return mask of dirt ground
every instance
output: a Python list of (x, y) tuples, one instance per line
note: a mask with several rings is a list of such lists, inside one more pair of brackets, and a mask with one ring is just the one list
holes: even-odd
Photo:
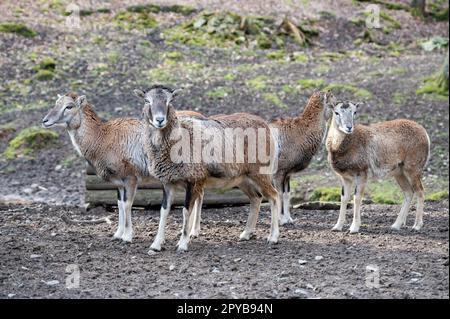
[[(125, 244), (110, 240), (116, 226), (116, 213), (99, 208), (86, 213), (79, 209), (38, 204), (29, 206), (0, 206), (0, 239), (2, 243), (0, 277), (2, 298), (171, 298), (449, 298), (449, 230), (448, 201), (438, 204), (426, 204), (425, 227), (419, 232), (412, 232), (413, 214), (408, 217), (408, 227), (397, 232), (389, 229), (400, 207), (394, 206), (372, 205), (363, 207), (363, 224), (360, 235), (351, 235), (347, 232), (337, 233), (330, 230), (337, 218), (337, 211), (321, 211), (293, 210), (295, 224), (282, 228), (280, 243), (269, 247), (265, 241), (269, 228), (268, 208), (264, 209), (257, 227), (256, 238), (246, 242), (236, 241), (243, 228), (248, 211), (248, 207), (234, 207), (204, 210), (201, 236), (192, 240), (189, 252), (179, 253), (175, 249), (182, 223), (180, 209), (176, 209), (169, 218), (165, 250), (148, 256), (147, 252), (157, 228), (158, 211), (134, 211), (135, 238), (133, 243)], [(65, 285), (69, 274), (65, 269), (74, 263), (80, 270), (80, 288), (67, 289)], [(108, 216), (112, 223), (70, 225), (60, 219), (63, 214), (71, 219), (86, 220)], [(379, 286), (371, 286), (376, 282), (373, 269), (378, 269)]]

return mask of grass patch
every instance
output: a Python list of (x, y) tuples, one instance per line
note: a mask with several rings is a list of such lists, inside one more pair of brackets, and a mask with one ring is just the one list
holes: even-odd
[(277, 51), (272, 51), (268, 53), (267, 53), (266, 57), (272, 60), (284, 60), (286, 57), (286, 52), (283, 50), (275, 50)]
[(49, 57), (44, 57), (38, 64), (35, 68), (36, 72), (37, 72), (35, 76), (37, 80), (42, 81), (47, 81), (53, 79), (55, 75), (55, 71), (57, 63), (53, 58)]
[(267, 76), (261, 75), (257, 77), (250, 80), (246, 81), (246, 85), (251, 88), (257, 90), (262, 90), (266, 88), (267, 86), (267, 82), (269, 81), (269, 77)]
[(304, 63), (305, 64), (309, 62), (309, 57), (305, 54), (301, 52), (293, 52), (292, 55), (292, 60), (296, 62)]
[(368, 193), (373, 202), (377, 204), (400, 204), (403, 200), (403, 195), (399, 187), (391, 181), (382, 181), (374, 183), (370, 184)]
[(289, 107), (284, 103), (283, 103), (281, 99), (276, 95), (271, 93), (263, 93), (262, 95), (263, 99), (272, 104), (275, 105), (280, 108), (286, 109)]
[(314, 190), (309, 199), (311, 201), (332, 202), (339, 202), (341, 199), (341, 188), (339, 187), (319, 187), (315, 189)]
[(12, 22), (3, 22), (5, 23), (0, 23), (0, 32), (9, 33), (14, 33), (22, 36), (28, 38), (32, 38), (36, 36), (38, 34), (35, 31), (23, 24)]
[(298, 85), (303, 89), (320, 89), (324, 87), (325, 85), (325, 81), (321, 79), (302, 79), (297, 81)]
[(235, 79), (236, 78), (236, 74), (232, 73), (228, 73), (224, 75), (223, 78), (223, 79), (227, 81), (231, 81)]
[(47, 70), (38, 70), (38, 71), (35, 76), (37, 80), (42, 81), (48, 81), (53, 79), (55, 74), (54, 73), (54, 72)]
[(404, 105), (406, 102), (408, 98), (404, 93), (400, 92), (395, 92), (392, 98), (392, 101), (397, 105)]
[(206, 95), (211, 98), (216, 99), (222, 99), (229, 95), (228, 94), (232, 93), (232, 88), (228, 87), (220, 87), (216, 88), (207, 92)]
[(333, 83), (329, 85), (324, 89), (325, 91), (329, 90), (340, 93), (343, 92), (348, 92), (353, 94), (357, 97), (364, 99), (369, 99), (373, 97), (373, 94), (369, 91), (365, 89), (359, 88), (349, 84)]
[(11, 159), (24, 156), (29, 156), (35, 153), (39, 150), (44, 148), (54, 142), (60, 136), (56, 132), (38, 127), (30, 127), (23, 130), (14, 138), (10, 141), (7, 148), (3, 154), (6, 158)]
[(120, 11), (122, 12), (117, 13), (113, 19), (119, 27), (129, 30), (135, 29), (140, 30), (150, 29), (154, 28), (158, 25), (156, 20), (151, 13), (143, 12)]
[(427, 94), (431, 94), (441, 96), (445, 98), (448, 98), (449, 94), (448, 87), (442, 86), (440, 86), (437, 77), (431, 77), (424, 80), (424, 84), (418, 89), (416, 90), (416, 94), (418, 95)]
[(426, 200), (435, 202), (449, 199), (449, 191), (447, 190), (442, 190), (444, 191), (440, 191), (432, 193), (428, 195), (426, 195)]
[(120, 56), (119, 52), (115, 51), (112, 51), (108, 53), (107, 58), (109, 63), (113, 65), (117, 64), (119, 62)]
[(318, 75), (322, 75), (327, 73), (330, 72), (331, 68), (330, 66), (323, 64), (316, 67), (312, 70), (313, 73)]

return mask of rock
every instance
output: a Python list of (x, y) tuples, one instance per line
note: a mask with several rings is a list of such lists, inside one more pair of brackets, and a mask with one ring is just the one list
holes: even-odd
[(243, 259), (241, 258), (238, 258), (234, 259), (234, 262), (239, 262)]
[(9, 297), (7, 298), (11, 298), (17, 295), (15, 294), (11, 293), (7, 295)]
[(220, 273), (220, 270), (218, 268), (214, 267), (211, 272), (214, 273)]
[(421, 273), (417, 272), (411, 272), (411, 275), (419, 277), (422, 277), (423, 275)]
[(325, 257), (321, 256), (315, 256), (314, 260), (315, 259), (316, 261), (320, 261)]
[(55, 171), (60, 171), (62, 169), (62, 165), (59, 165), (55, 166)]
[(175, 269), (175, 264), (174, 266), (173, 264), (169, 266), (169, 270), (172, 271)]
[(42, 255), (36, 254), (31, 254), (30, 257), (32, 259), (34, 259), (42, 257)]
[(298, 262), (300, 265), (306, 264), (307, 262), (307, 260), (305, 260), (299, 259)]
[(44, 282), (46, 285), (50, 286), (54, 286), (59, 284), (59, 281), (57, 280), (52, 280)]
[(309, 294), (306, 290), (298, 288), (299, 289), (295, 289), (294, 293), (297, 294), (299, 294), (307, 296)]

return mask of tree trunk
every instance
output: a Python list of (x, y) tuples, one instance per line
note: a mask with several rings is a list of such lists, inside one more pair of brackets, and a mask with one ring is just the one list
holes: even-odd
[(449, 89), (449, 57), (448, 52), (446, 58), (444, 65), (438, 76), (437, 80), (437, 84), (440, 89), (442, 89), (442, 91), (448, 91)]
[(425, 14), (426, 0), (412, 0), (411, 6), (413, 15), (420, 16), (425, 16)]

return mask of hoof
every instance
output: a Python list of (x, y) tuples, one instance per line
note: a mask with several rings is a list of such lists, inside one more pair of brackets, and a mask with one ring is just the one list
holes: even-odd
[(401, 229), (401, 225), (393, 224), (391, 227), (392, 230), (399, 231)]
[(349, 230), (349, 231), (350, 234), (354, 234), (359, 233), (359, 226), (356, 226), (352, 225)]
[(413, 225), (412, 230), (417, 231), (421, 230), (421, 229), (423, 225), (423, 223), (419, 224), (414, 224), (414, 227)]
[(278, 243), (278, 237), (280, 236), (270, 235), (267, 239), (267, 241), (269, 245), (276, 244)]
[(159, 250), (160, 252), (162, 248), (160, 243), (154, 243), (150, 246), (150, 250), (159, 252)]
[(280, 225), (293, 224), (294, 222), (294, 221), (291, 217), (285, 218), (287, 217), (282, 217), (279, 221)]
[(123, 242), (130, 243), (132, 242), (133, 235), (131, 234), (124, 235), (126, 234), (124, 234), (121, 239), (122, 239)]
[(193, 230), (190, 234), (191, 239), (192, 238), (196, 238), (199, 237), (200, 233), (200, 231), (196, 230), (194, 232)]
[(247, 241), (251, 239), (253, 235), (251, 232), (247, 232), (245, 231), (240, 234), (239, 239), (241, 241)]
[(332, 229), (332, 231), (339, 232), (341, 232), (343, 227), (343, 225), (340, 225), (336, 224)]
[(188, 249), (187, 245), (183, 245), (179, 244), (177, 247), (177, 252), (187, 252), (188, 250)]

